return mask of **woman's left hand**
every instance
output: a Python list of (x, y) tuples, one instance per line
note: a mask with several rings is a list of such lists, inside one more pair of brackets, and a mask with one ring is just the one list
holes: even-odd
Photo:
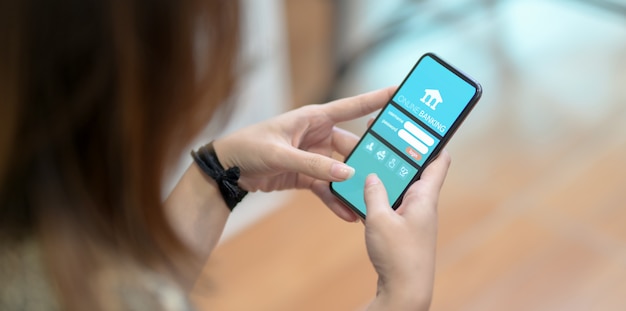
[(270, 191), (299, 188), (311, 189), (333, 212), (346, 221), (355, 221), (359, 218), (331, 193), (328, 185), (330, 181), (343, 181), (354, 175), (354, 169), (331, 157), (334, 151), (345, 158), (358, 142), (358, 136), (336, 127), (337, 123), (364, 116), (381, 108), (392, 96), (395, 86), (353, 97), (337, 100), (326, 104), (305, 106), (251, 126), (241, 129), (214, 142), (214, 147), (221, 164), (226, 168), (237, 166), (241, 171), (240, 186), (247, 191)]

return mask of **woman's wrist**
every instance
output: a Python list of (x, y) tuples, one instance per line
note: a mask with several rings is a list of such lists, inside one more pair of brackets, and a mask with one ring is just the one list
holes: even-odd
[(226, 169), (236, 166), (238, 166), (233, 159), (234, 158), (230, 155), (234, 153), (233, 152), (229, 142), (227, 138), (221, 138), (217, 139), (212, 142), (213, 146), (213, 149), (218, 158), (221, 165)]
[(213, 141), (207, 144), (201, 147), (196, 151), (192, 151), (191, 154), (196, 164), (203, 172), (207, 176), (214, 180), (217, 184), (222, 197), (230, 210), (231, 210), (246, 196), (248, 192), (239, 186), (240, 170), (238, 166), (230, 166), (226, 169), (216, 152)]
[[(253, 192), (257, 190), (250, 182), (250, 175), (248, 171), (249, 164), (242, 163), (242, 148), (241, 146), (242, 142), (236, 139), (236, 135), (231, 135), (213, 140), (213, 148), (222, 166), (226, 169), (233, 167), (239, 167), (240, 171), (240, 177), (237, 184), (245, 191)], [(245, 156), (245, 151), (243, 155)]]

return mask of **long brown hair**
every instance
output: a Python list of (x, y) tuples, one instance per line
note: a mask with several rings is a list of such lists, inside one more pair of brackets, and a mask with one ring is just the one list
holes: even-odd
[(160, 192), (164, 170), (208, 121), (217, 106), (228, 98), (233, 86), (238, 38), (238, 0), (70, 0), (64, 1), (14, 0), (1, 2), (0, 8), (0, 240), (6, 242), (17, 242), (33, 238), (41, 243), (51, 275), (68, 307), (81, 308), (72, 301), (84, 290), (80, 267), (87, 269), (84, 261), (97, 258), (96, 251), (124, 257), (149, 266), (166, 265), (171, 258), (166, 254), (187, 254), (168, 223), (162, 205)]

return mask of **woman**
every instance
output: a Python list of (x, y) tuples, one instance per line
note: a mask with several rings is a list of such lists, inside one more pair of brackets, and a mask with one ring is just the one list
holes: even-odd
[[(349, 179), (354, 170), (329, 156), (334, 151), (345, 156), (356, 143), (357, 137), (335, 127), (335, 123), (360, 117), (378, 109), (392, 96), (390, 88), (322, 105), (303, 107), (213, 141), (213, 166), (202, 165), (211, 160), (202, 155), (192, 164), (164, 203), (159, 198), (164, 173), (210, 118), (218, 105), (228, 101), (236, 75), (238, 9), (235, 1), (72, 0), (55, 3), (37, 0), (13, 0), (0, 3), (0, 110), (0, 310), (190, 310), (184, 292), (217, 242), (234, 202), (223, 189), (225, 181), (211, 177), (220, 166), (232, 173), (228, 178), (237, 195), (249, 191), (307, 188), (315, 192), (332, 211), (349, 222), (358, 218), (329, 193), (328, 182)], [(396, 212), (389, 208), (384, 188), (376, 176), (369, 176), (364, 186), (368, 215), (365, 225), (365, 237), (370, 258), (379, 276), (378, 291), (369, 310), (428, 310), (432, 290), (438, 194), (449, 166), (449, 156), (445, 153), (433, 162), (407, 193), (403, 204)]]

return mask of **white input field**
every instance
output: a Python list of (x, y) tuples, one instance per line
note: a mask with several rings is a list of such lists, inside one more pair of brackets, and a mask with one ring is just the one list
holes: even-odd
[(403, 129), (399, 130), (397, 135), (401, 138), (414, 148), (419, 152), (422, 154), (426, 154), (429, 150), (428, 147), (421, 142), (413, 136)]
[(423, 131), (412, 123), (408, 122), (404, 122), (404, 128), (410, 133), (416, 137), (428, 146), (432, 146), (434, 143), (434, 139), (429, 136)]

